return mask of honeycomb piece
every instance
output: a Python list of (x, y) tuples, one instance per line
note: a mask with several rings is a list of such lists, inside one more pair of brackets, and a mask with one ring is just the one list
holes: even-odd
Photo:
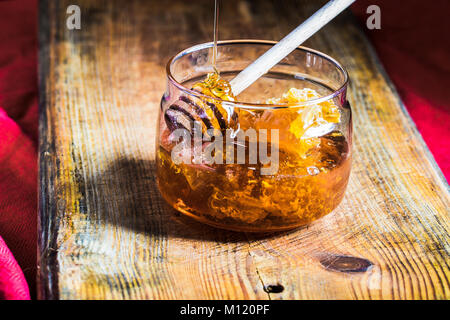
[[(319, 146), (320, 141), (319, 137), (312, 137), (306, 134), (308, 130), (335, 123), (339, 123), (340, 119), (340, 113), (339, 109), (331, 99), (317, 104), (312, 104), (295, 108), (283, 110), (283, 118), (288, 119), (287, 127), (289, 127), (289, 132), (295, 137), (297, 141), (293, 141), (293, 145), (301, 157), (305, 158), (309, 150)], [(320, 96), (315, 90), (308, 88), (299, 89), (295, 88), (290, 88), (287, 92), (283, 94), (282, 98), (272, 98), (267, 100), (266, 103), (275, 104), (290, 104), (294, 105), (300, 103), (320, 98)], [(279, 111), (276, 116), (281, 116)], [(265, 111), (272, 113), (277, 111)]]

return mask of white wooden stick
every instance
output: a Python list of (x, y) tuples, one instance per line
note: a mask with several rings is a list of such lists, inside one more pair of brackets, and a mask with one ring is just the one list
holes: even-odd
[(352, 4), (355, 0), (331, 0), (304, 22), (262, 55), (256, 60), (242, 71), (233, 79), (230, 82), (232, 90), (235, 95), (239, 94), (259, 78), (266, 73), (275, 65), (330, 21), (345, 9)]

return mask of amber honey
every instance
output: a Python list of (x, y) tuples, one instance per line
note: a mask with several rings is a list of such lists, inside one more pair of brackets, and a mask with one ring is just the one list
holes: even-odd
[(320, 146), (311, 151), (306, 159), (301, 158), (287, 148), (280, 147), (280, 164), (278, 174), (272, 176), (260, 175), (254, 166), (243, 164), (218, 164), (214, 165), (174, 164), (168, 151), (161, 145), (157, 156), (158, 184), (162, 194), (168, 203), (178, 210), (205, 223), (224, 228), (242, 231), (272, 231), (288, 229), (306, 224), (332, 211), (342, 200), (346, 187), (350, 170), (351, 157), (348, 152), (348, 144), (340, 133), (330, 133), (320, 138)]
[[(221, 103), (207, 98), (189, 97), (181, 97), (179, 103), (171, 107), (163, 125), (157, 157), (158, 183), (160, 191), (168, 203), (181, 212), (205, 223), (223, 228), (241, 231), (275, 231), (288, 229), (307, 224), (332, 211), (342, 200), (350, 174), (351, 154), (349, 145), (344, 134), (337, 130), (330, 130), (321, 135), (308, 135), (308, 130), (321, 128), (340, 122), (341, 113), (333, 101), (323, 101), (317, 104), (280, 109), (256, 110), (251, 111), (242, 109), (235, 110), (228, 116)], [(276, 143), (277, 161), (277, 171), (269, 175), (261, 173), (262, 162), (249, 163), (249, 154), (246, 155), (244, 163), (226, 163), (224, 154), (222, 163), (194, 163), (190, 157), (186, 163), (175, 163), (172, 152), (175, 142), (170, 140), (171, 131), (181, 126), (185, 128), (190, 126), (178, 119), (182, 117), (203, 119), (201, 130), (213, 129), (222, 130), (232, 127), (244, 131), (248, 129), (278, 130), (277, 141), (268, 140), (268, 145)], [(200, 93), (228, 101), (235, 101), (227, 81), (220, 79), (219, 74), (210, 74), (204, 81), (194, 84), (193, 89)], [(293, 104), (321, 97), (316, 91), (310, 88), (292, 88), (278, 98), (266, 99), (269, 104)], [(258, 138), (254, 137), (230, 145), (236, 149), (240, 146), (246, 150), (259, 143)], [(193, 149), (195, 144), (192, 140), (185, 148)], [(224, 153), (231, 151), (224, 146)], [(237, 150), (233, 150), (233, 155), (238, 154)], [(181, 150), (182, 153), (193, 150)]]
[[(348, 76), (344, 69), (332, 58), (308, 48), (299, 48), (235, 98), (228, 81), (273, 45), (272, 41), (239, 41), (219, 42), (215, 54), (213, 44), (206, 44), (187, 49), (170, 60), (168, 66), (168, 87), (161, 101), (156, 151), (157, 183), (162, 196), (174, 209), (201, 222), (225, 229), (254, 232), (270, 232), (290, 229), (307, 224), (333, 211), (343, 199), (350, 173), (352, 154), (352, 133), (351, 110), (346, 99)], [(206, 76), (204, 70), (211, 72)]]

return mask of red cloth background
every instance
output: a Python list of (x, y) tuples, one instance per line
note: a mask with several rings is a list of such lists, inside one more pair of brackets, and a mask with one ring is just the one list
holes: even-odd
[[(37, 123), (37, 0), (0, 1), (0, 299), (29, 299), (28, 288), (23, 276), (24, 273), (33, 297), (35, 294), (36, 256), (37, 169)], [(419, 0), (400, 1), (376, 0), (359, 0), (352, 7), (372, 41), (386, 70), (396, 86), (407, 108), (446, 177), (450, 177), (449, 149), (450, 121), (450, 69), (448, 32), (450, 28), (448, 16), (450, 9), (450, 2), (446, 0), (435, 0), (426, 6)], [(367, 30), (364, 23), (367, 18), (366, 7), (375, 3), (381, 7), (381, 30)]]
[[(428, 2), (417, 0), (357, 0), (352, 8), (375, 47), (378, 55), (391, 79), (395, 85), (406, 107), (427, 145), (448, 181), (450, 177), (450, 44), (449, 38), (450, 26), (450, 0), (435, 0)], [(367, 7), (373, 4), (378, 5), (381, 10), (381, 30), (368, 30), (365, 26), (368, 15), (366, 11)]]
[[(37, 99), (37, 0), (23, 0), (19, 1), (0, 1), (0, 236), (4, 241), (0, 240), (0, 299), (29, 299), (29, 292), (23, 277), (24, 273), (32, 293), (35, 292), (36, 265), (37, 213), (37, 128), (38, 124)], [(12, 252), (18, 263), (18, 266), (10, 252)]]
[(0, 236), (0, 299), (13, 300), (26, 300), (30, 298), (28, 286), (19, 265), (18, 264), (4, 242)]

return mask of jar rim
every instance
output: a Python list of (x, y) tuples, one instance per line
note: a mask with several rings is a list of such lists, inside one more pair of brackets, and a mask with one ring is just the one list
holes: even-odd
[[(321, 103), (332, 99), (341, 94), (347, 87), (349, 80), (349, 76), (347, 70), (335, 59), (321, 52), (307, 47), (301, 46), (294, 49), (314, 54), (331, 62), (344, 76), (344, 80), (340, 87), (328, 95), (298, 103), (282, 104), (248, 103), (250, 102), (232, 101), (224, 100), (216, 97), (212, 97), (186, 87), (175, 79), (171, 72), (171, 65), (176, 61), (186, 55), (206, 48), (210, 48), (214, 46), (214, 42), (208, 42), (206, 43), (198, 44), (188, 48), (178, 53), (170, 58), (166, 66), (166, 73), (169, 80), (172, 84), (185, 93), (199, 98), (216, 100), (219, 103), (227, 104), (236, 107), (248, 109), (279, 109), (292, 108)], [(225, 40), (216, 42), (218, 46), (250, 44), (259, 45), (274, 45), (278, 43), (277, 41), (263, 40), (241, 39), (243, 40)]]

